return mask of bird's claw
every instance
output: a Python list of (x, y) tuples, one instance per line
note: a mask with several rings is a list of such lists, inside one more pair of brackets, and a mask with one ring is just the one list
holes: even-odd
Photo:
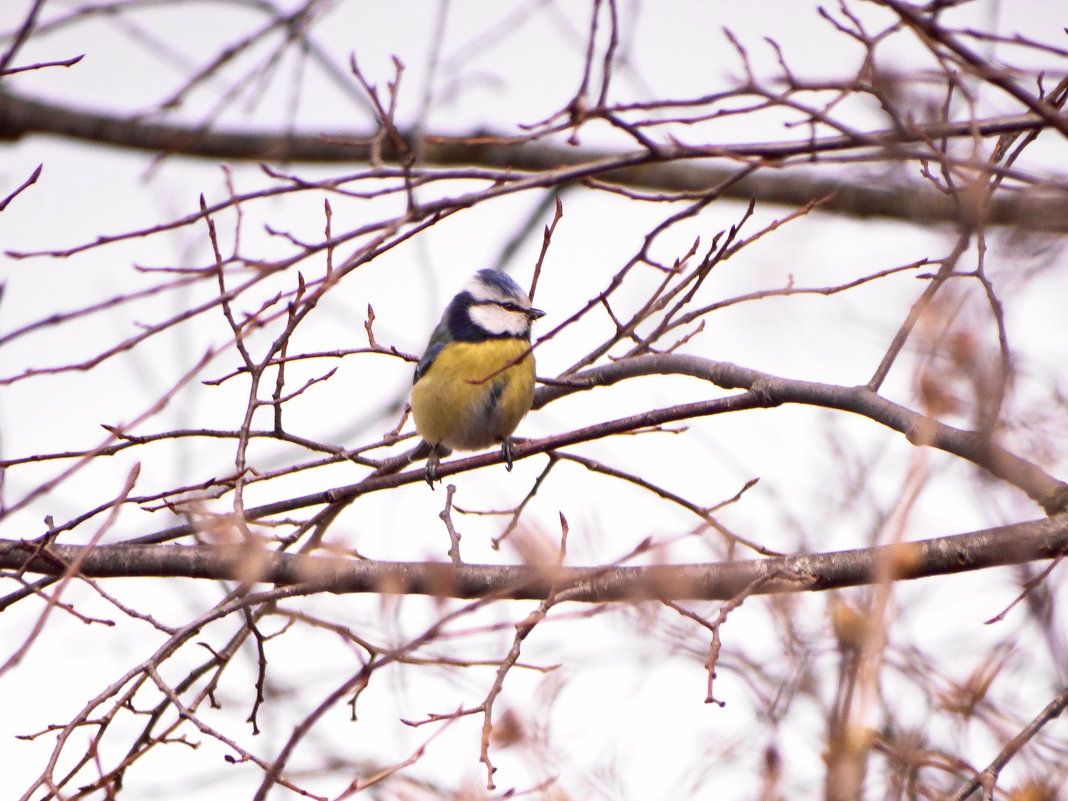
[(434, 490), (434, 482), (438, 480), (438, 470), (440, 459), (438, 452), (433, 449), (427, 458), (425, 469), (425, 477), (428, 484)]

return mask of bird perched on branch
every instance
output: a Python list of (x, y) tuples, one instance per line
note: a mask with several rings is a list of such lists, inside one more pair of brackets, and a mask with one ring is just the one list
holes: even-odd
[(478, 450), (499, 443), (508, 469), (512, 470), (511, 435), (533, 403), (535, 364), (530, 348), (531, 324), (545, 313), (532, 307), (528, 296), (510, 276), (491, 268), (478, 271), (447, 306), (415, 371), (411, 408), (417, 432), (430, 448), (426, 468), (426, 480), (433, 486), (441, 456), (446, 456), (453, 450)]

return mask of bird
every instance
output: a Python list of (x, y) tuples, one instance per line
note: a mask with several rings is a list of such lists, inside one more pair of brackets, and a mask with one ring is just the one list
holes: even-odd
[(429, 449), (425, 472), (426, 480), (433, 488), (441, 458), (456, 450), (480, 450), (499, 443), (508, 470), (512, 470), (512, 434), (533, 403), (536, 364), (531, 350), (531, 324), (546, 313), (533, 307), (527, 295), (509, 275), (498, 270), (487, 268), (477, 271), (448, 304), (415, 370), (410, 405), (416, 431)]

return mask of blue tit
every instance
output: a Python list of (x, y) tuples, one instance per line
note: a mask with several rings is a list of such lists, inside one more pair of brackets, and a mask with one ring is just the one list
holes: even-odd
[(545, 313), (532, 307), (528, 296), (510, 276), (491, 268), (478, 271), (447, 306), (415, 371), (410, 405), (417, 432), (431, 449), (426, 467), (426, 480), (433, 486), (440, 458), (453, 450), (478, 450), (499, 443), (509, 471), (512, 466), (511, 435), (533, 403), (536, 364), (530, 350), (531, 323)]

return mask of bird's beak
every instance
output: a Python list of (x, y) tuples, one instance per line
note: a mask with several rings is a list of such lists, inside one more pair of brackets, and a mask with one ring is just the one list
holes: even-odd
[(545, 316), (545, 312), (541, 310), (535, 308), (531, 308), (526, 311), (527, 316), (532, 320), (534, 320)]

